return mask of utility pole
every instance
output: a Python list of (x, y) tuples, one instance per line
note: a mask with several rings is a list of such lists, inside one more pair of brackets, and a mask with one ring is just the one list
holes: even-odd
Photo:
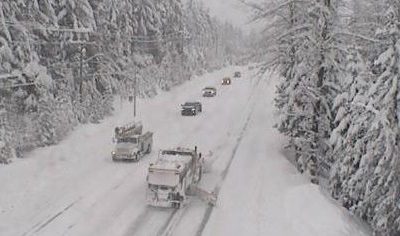
[(134, 81), (134, 118), (136, 118), (137, 101), (137, 72), (135, 72)]
[(83, 79), (83, 57), (86, 50), (85, 49), (83, 46), (83, 44), (80, 44), (80, 68), (79, 75), (80, 73), (79, 78), (79, 94), (81, 102), (82, 102)]
[(216, 51), (216, 56), (218, 59), (218, 52), (219, 42), (218, 31), (216, 34), (216, 39), (215, 37), (216, 41), (216, 49), (215, 47)]

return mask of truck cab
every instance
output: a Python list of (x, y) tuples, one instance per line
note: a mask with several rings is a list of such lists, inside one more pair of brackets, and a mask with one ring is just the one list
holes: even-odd
[(112, 153), (111, 152), (113, 161), (122, 160), (130, 160), (137, 161), (141, 158), (146, 154), (151, 152), (152, 146), (152, 140), (153, 134), (150, 132), (142, 133), (142, 125), (139, 123), (133, 123), (125, 126), (117, 127), (116, 126), (114, 139), (116, 144)]
[(114, 160), (120, 159), (124, 159), (128, 160), (129, 159), (133, 159), (131, 160), (137, 159), (137, 155), (139, 151), (139, 147), (138, 146), (139, 142), (138, 138), (139, 139), (138, 135), (135, 135), (135, 136), (116, 139), (116, 144), (114, 149), (112, 153), (112, 156)]

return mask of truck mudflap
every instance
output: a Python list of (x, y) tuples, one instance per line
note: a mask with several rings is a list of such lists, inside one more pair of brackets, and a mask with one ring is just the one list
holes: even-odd
[(210, 192), (201, 188), (197, 186), (191, 186), (190, 190), (190, 194), (198, 197), (209, 204), (210, 205), (215, 206), (217, 202), (217, 196), (214, 192)]

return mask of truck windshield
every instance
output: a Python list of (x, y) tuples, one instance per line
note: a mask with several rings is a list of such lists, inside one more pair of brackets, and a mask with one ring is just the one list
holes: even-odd
[(137, 138), (133, 137), (128, 137), (126, 138), (119, 138), (117, 141), (117, 143), (132, 143), (136, 144), (137, 142)]

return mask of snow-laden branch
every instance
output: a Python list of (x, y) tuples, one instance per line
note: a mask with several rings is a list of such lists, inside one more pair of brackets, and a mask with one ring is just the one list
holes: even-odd
[(245, 0), (237, 0), (240, 2), (254, 10), (258, 11), (258, 13), (254, 16), (253, 21), (256, 21), (266, 17), (269, 15), (276, 14), (276, 12), (286, 7), (290, 4), (299, 3), (308, 3), (311, 1), (305, 0), (289, 0), (280, 4), (276, 6), (275, 6), (271, 9), (266, 10), (265, 8), (258, 4), (253, 2), (249, 2)]
[(387, 44), (381, 40), (375, 38), (371, 38), (367, 36), (350, 32), (346, 31), (341, 31), (339, 32), (333, 32), (333, 35), (342, 35), (350, 37), (357, 38), (367, 41), (380, 44)]
[(376, 115), (379, 115), (380, 113), (380, 111), (379, 111), (372, 106), (370, 105), (366, 105), (359, 102), (357, 102), (353, 104), (358, 107), (363, 108), (367, 111), (371, 112)]
[(299, 33), (297, 32), (304, 30), (307, 30), (313, 27), (312, 26), (311, 24), (303, 24), (305, 25), (300, 25), (290, 29), (291, 30), (289, 30), (285, 32), (284, 32), (277, 37), (279, 39), (281, 39), (289, 35), (294, 35), (294, 37), (300, 37), (300, 35), (295, 33)]

